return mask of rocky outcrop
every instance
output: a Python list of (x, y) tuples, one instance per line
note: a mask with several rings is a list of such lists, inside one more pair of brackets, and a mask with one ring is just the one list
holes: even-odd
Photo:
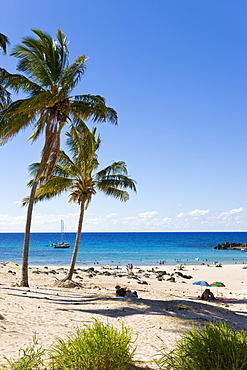
[(216, 249), (233, 250), (247, 250), (247, 243), (239, 243), (231, 242), (233, 243), (226, 242), (225, 243), (219, 244), (215, 247), (213, 248)]

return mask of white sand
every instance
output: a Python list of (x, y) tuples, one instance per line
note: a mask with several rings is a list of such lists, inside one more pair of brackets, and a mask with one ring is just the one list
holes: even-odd
[[(44, 348), (48, 348), (54, 341), (56, 337), (63, 337), (75, 331), (78, 326), (90, 325), (95, 318), (119, 328), (123, 325), (133, 328), (133, 338), (136, 338), (136, 347), (135, 360), (140, 361), (154, 369), (153, 359), (159, 348), (165, 345), (170, 349), (174, 347), (175, 341), (183, 335), (184, 331), (191, 328), (193, 323), (200, 324), (205, 320), (224, 320), (234, 327), (247, 329), (247, 270), (240, 264), (207, 267), (208, 265), (186, 266), (182, 274), (193, 276), (192, 280), (175, 276), (176, 282), (167, 281), (170, 275), (164, 275), (162, 281), (157, 281), (157, 274), (150, 272), (153, 267), (133, 267), (134, 277), (127, 276), (126, 269), (116, 270), (109, 270), (110, 276), (102, 275), (106, 270), (97, 265), (92, 267), (101, 273), (90, 277), (89, 273), (84, 271), (90, 267), (77, 267), (77, 273), (73, 275), (73, 280), (82, 283), (82, 288), (58, 288), (54, 286), (54, 281), (65, 277), (64, 271), (56, 268), (57, 274), (52, 273), (53, 267), (29, 267), (29, 288), (24, 288), (17, 286), (20, 279), (21, 267), (13, 262), (0, 263), (0, 364), (6, 364), (4, 356), (11, 358), (18, 355), (18, 350), (31, 344), (33, 335), (37, 335), (39, 342)], [(227, 287), (221, 288), (210, 288), (216, 296), (234, 300), (209, 302), (202, 301), (197, 298), (205, 288), (191, 284), (199, 280), (206, 280), (209, 284), (215, 281), (223, 282)], [(115, 298), (115, 286), (118, 284), (137, 291), (140, 299), (124, 298)], [(166, 270), (169, 274), (174, 273), (174, 266), (154, 266), (155, 271)], [(113, 274), (123, 274), (122, 277)], [(139, 284), (144, 281), (148, 284)]]

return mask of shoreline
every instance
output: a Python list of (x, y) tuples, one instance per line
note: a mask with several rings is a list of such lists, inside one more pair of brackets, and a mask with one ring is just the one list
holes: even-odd
[[(90, 233), (88, 234), (83, 232), (77, 259), (77, 265), (82, 266), (87, 266), (99, 261), (99, 264), (124, 265), (131, 263), (142, 266), (159, 265), (159, 260), (166, 260), (170, 266), (177, 263), (197, 264), (198, 259), (202, 262), (213, 264), (216, 261), (226, 264), (247, 262), (247, 255), (246, 251), (236, 250), (218, 250), (214, 249), (219, 243), (223, 243), (228, 240), (229, 242), (245, 242), (247, 239), (247, 232), (236, 233), (226, 232), (174, 232), (134, 233), (125, 232), (111, 233)], [(71, 247), (67, 249), (59, 249), (51, 247), (50, 243), (56, 239), (46, 232), (42, 233), (35, 233), (30, 240), (30, 247), (29, 264), (41, 266), (45, 264), (54, 265), (58, 264), (61, 266), (68, 265), (71, 261), (73, 250), (73, 241), (69, 239)], [(9, 237), (2, 234), (0, 245), (0, 249), (3, 261), (13, 260), (22, 264), (23, 234), (19, 235), (10, 233)]]
[[(6, 365), (3, 355), (9, 358), (17, 357), (19, 348), (24, 349), (32, 343), (32, 338), (35, 332), (40, 344), (47, 349), (54, 341), (56, 337), (63, 337), (75, 331), (78, 326), (90, 325), (95, 318), (120, 329), (122, 324), (132, 328), (137, 347), (134, 359), (142, 362), (154, 369), (153, 358), (158, 352), (158, 348), (165, 344), (168, 349), (172, 349), (177, 339), (181, 338), (185, 331), (191, 329), (193, 324), (201, 326), (204, 321), (224, 320), (230, 325), (247, 330), (247, 270), (243, 264), (224, 264), (220, 267), (196, 264), (192, 265), (185, 265), (183, 270), (177, 269), (175, 265), (166, 265), (134, 266), (131, 274), (127, 274), (126, 266), (121, 266), (121, 270), (111, 269), (102, 269), (101, 265), (76, 266), (76, 272), (73, 276), (73, 281), (80, 283), (80, 287), (72, 288), (61, 288), (54, 286), (55, 280), (65, 278), (67, 266), (48, 265), (39, 266), (29, 265), (29, 288), (18, 287), (21, 275), (21, 265), (10, 261), (0, 263), (0, 365)], [(204, 280), (210, 283), (217, 281), (224, 283), (227, 287), (210, 289), (220, 300), (211, 302), (199, 300), (204, 288), (193, 284), (197, 280)], [(137, 291), (139, 299), (126, 298), (120, 299), (115, 299), (115, 285), (125, 286), (129, 289)], [(159, 278), (159, 271), (168, 273)], [(193, 278), (186, 278), (179, 276), (178, 272), (185, 276)], [(175, 282), (168, 279), (175, 277)]]
[[(199, 259), (193, 263), (188, 262), (184, 262), (178, 259), (173, 261), (173, 263), (166, 261), (163, 263), (153, 263), (145, 264), (141, 263), (133, 264), (134, 269), (138, 268), (142, 269), (159, 268), (157, 269), (171, 268), (173, 267), (175, 269), (177, 265), (182, 265), (186, 268), (197, 268), (201, 266), (210, 267), (217, 267), (217, 265), (221, 265), (222, 267), (233, 266), (231, 267), (238, 266), (247, 266), (247, 261), (237, 262), (238, 261), (232, 262), (224, 262), (218, 261), (210, 262), (203, 260)], [(115, 269), (119, 268), (120, 269), (126, 270), (126, 264), (119, 264), (119, 265), (112, 263), (107, 264), (103, 264), (98, 262), (90, 263), (83, 264), (77, 261), (74, 269), (81, 268), (85, 269), (90, 268), (100, 269), (109, 267), (110, 268)], [(35, 263), (29, 262), (28, 267), (34, 268), (32, 267), (42, 268), (46, 267), (53, 268), (69, 268), (71, 262), (58, 264), (54, 263)], [(2, 261), (0, 259), (0, 267), (5, 264), (15, 264), (21, 267), (21, 263), (13, 261), (14, 260)]]

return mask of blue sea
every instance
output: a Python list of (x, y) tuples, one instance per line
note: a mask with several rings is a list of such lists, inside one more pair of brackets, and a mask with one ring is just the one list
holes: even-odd
[[(220, 250), (214, 250), (215, 245), (225, 242), (239, 242), (243, 243), (247, 242), (247, 232), (127, 232), (123, 233), (115, 232), (111, 233), (105, 232), (97, 233), (83, 233), (81, 239), (77, 260), (77, 266), (90, 265), (97, 263), (100, 265), (124, 266), (130, 263), (134, 265), (157, 265), (161, 261), (168, 261), (164, 263), (172, 265), (178, 263), (195, 264), (204, 262), (211, 263), (217, 262), (225, 264), (236, 263), (247, 263), (247, 252), (240, 251)], [(70, 264), (76, 233), (70, 233), (66, 234), (65, 242), (71, 242), (71, 247), (67, 249), (55, 249), (49, 244), (60, 240), (60, 233), (32, 233), (30, 241), (29, 260), (29, 265), (58, 265), (65, 266)], [(13, 261), (19, 263), (22, 261), (23, 233), (0, 233), (0, 262)]]

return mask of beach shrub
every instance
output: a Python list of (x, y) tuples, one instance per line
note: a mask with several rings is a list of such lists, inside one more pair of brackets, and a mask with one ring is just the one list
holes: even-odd
[(50, 351), (50, 360), (49, 362), (52, 370), (72, 369), (89, 370), (125, 370), (129, 368), (135, 351), (132, 347), (131, 342), (132, 333), (131, 330), (123, 326), (121, 330), (118, 330), (107, 324), (102, 323), (97, 320), (95, 320), (92, 326), (86, 326), (82, 330), (81, 328), (77, 329), (76, 333), (69, 335), (64, 339), (58, 338), (51, 348)]
[(195, 328), (186, 334), (182, 339), (178, 341), (175, 349), (167, 353), (164, 351), (160, 354), (160, 358), (157, 362), (160, 370), (207, 370), (211, 369), (218, 370), (247, 370), (247, 338), (246, 334), (243, 330), (239, 331), (229, 326), (228, 327), (224, 321), (219, 323), (215, 323), (205, 324), (203, 328)]
[(38, 341), (36, 335), (35, 336), (34, 334), (33, 339), (31, 346), (19, 350), (19, 356), (16, 358), (10, 359), (6, 357), (4, 357), (7, 362), (8, 362), (8, 366), (5, 366), (2, 370), (6, 369), (15, 370), (42, 370), (46, 369), (44, 362), (45, 354), (45, 349), (41, 348), (43, 347), (38, 344)]

